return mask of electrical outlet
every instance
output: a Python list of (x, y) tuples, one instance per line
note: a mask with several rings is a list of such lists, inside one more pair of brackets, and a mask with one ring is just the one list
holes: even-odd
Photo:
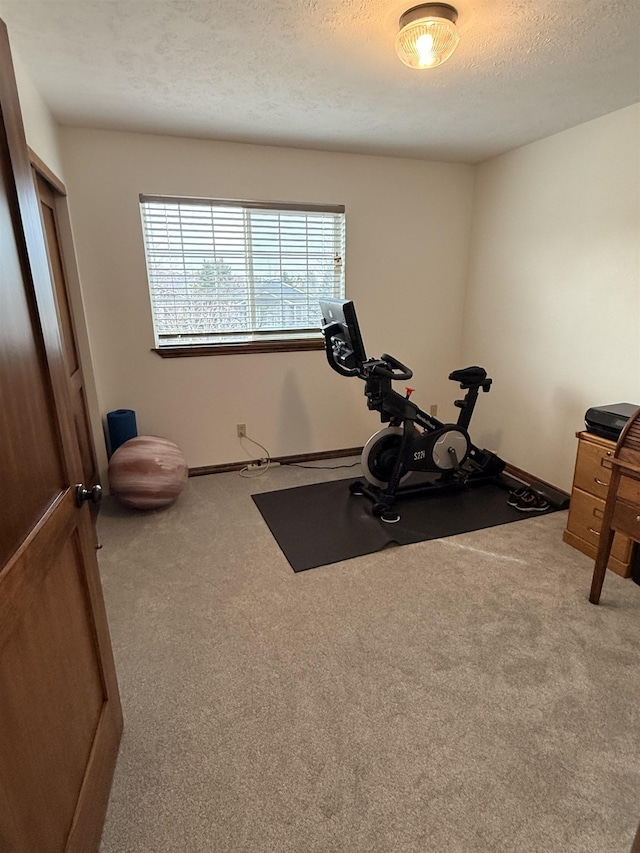
[(437, 417), (438, 405), (433, 403), (430, 407), (430, 415), (433, 417)]
[(237, 437), (246, 437), (246, 424), (239, 424), (241, 423), (237, 424)]

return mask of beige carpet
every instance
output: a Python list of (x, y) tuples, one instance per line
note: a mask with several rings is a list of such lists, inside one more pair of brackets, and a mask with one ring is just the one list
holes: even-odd
[(100, 561), (125, 715), (125, 730), (103, 838), (103, 853), (472, 853), (628, 853), (640, 813), (640, 587), (607, 573), (600, 608), (587, 603), (592, 561), (561, 542), (566, 512), (445, 539), (411, 545), (294, 575), (250, 497), (252, 491), (265, 491), (357, 473), (276, 468), (254, 481), (228, 473), (192, 479), (177, 504), (167, 511), (139, 515), (107, 499), (99, 527), (103, 545)]

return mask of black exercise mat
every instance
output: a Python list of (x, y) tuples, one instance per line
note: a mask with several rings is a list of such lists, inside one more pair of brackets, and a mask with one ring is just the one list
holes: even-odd
[(349, 486), (353, 479), (327, 482), (253, 495), (254, 501), (294, 571), (298, 572), (377, 551), (390, 544), (404, 545), (458, 534), (521, 520), (541, 513), (522, 513), (507, 504), (508, 489), (492, 484), (448, 492), (434, 493), (398, 501), (395, 506), (401, 517), (398, 523), (388, 524), (373, 516), (371, 501), (363, 496), (350, 495)]

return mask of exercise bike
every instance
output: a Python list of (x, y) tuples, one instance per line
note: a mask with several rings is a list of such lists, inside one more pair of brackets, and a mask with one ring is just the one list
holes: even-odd
[[(410, 398), (414, 389), (408, 387), (404, 396), (392, 389), (392, 381), (410, 381), (413, 371), (391, 355), (385, 354), (376, 359), (367, 359), (353, 302), (347, 300), (325, 299), (320, 301), (326, 357), (331, 368), (343, 376), (358, 377), (364, 381), (368, 409), (380, 412), (380, 421), (387, 425), (376, 432), (364, 445), (361, 458), (362, 469), (367, 482), (357, 481), (350, 485), (351, 493), (367, 496), (372, 502), (373, 514), (388, 523), (398, 522), (400, 516), (393, 504), (400, 499), (439, 490), (471, 486), (492, 481), (505, 469), (505, 462), (492, 452), (472, 445), (468, 429), (480, 390), (489, 392), (492, 382), (483, 368), (474, 366), (454, 371), (448, 376), (467, 392), (463, 399), (454, 401), (460, 412), (456, 424), (443, 423), (419, 408)], [(413, 472), (440, 475), (425, 482), (403, 484)]]

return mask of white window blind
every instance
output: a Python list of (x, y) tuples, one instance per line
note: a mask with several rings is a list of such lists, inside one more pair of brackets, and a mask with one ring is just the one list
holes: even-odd
[(319, 335), (320, 320), (318, 302), (323, 297), (344, 298), (345, 207), (180, 198), (140, 195), (140, 199), (151, 302), (157, 347), (196, 346), (303, 338)]

